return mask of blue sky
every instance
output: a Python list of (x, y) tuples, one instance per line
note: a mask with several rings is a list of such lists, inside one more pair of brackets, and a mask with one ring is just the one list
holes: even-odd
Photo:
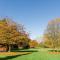
[(16, 22), (18, 23), (22, 23), (25, 27), (28, 32), (30, 33), (30, 37), (33, 39), (38, 37), (38, 36), (42, 35), (47, 25), (48, 21), (56, 18), (60, 17), (60, 0), (0, 0), (0, 17), (6, 17), (7, 16), (12, 19)]

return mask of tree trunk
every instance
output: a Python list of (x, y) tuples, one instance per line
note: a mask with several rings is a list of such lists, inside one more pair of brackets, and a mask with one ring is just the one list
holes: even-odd
[(9, 45), (8, 53), (9, 52), (11, 52), (11, 45)]

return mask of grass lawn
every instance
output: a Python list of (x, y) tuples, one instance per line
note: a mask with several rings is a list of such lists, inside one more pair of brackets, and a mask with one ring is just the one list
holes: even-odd
[[(7, 56), (9, 57), (0, 55), (0, 60), (60, 60), (60, 54), (49, 54), (48, 49), (38, 49), (37, 48), (38, 52), (33, 52), (30, 54), (25, 54), (27, 55), (24, 54), (12, 56)], [(34, 48), (33, 50), (35, 50)], [(26, 51), (26, 50), (25, 49), (25, 51)]]

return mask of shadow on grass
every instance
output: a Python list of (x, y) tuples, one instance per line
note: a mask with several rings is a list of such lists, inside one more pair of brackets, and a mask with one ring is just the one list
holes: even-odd
[(36, 50), (12, 50), (12, 52), (39, 52)]
[(34, 52), (39, 52), (36, 50), (14, 50), (11, 52), (30, 52), (32, 53), (27, 53), (25, 54), (12, 56), (8, 56), (0, 58), (0, 60), (6, 60), (10, 59), (10, 60), (20, 56), (31, 54)]
[(20, 52), (39, 52), (37, 51), (32, 51), (34, 50), (29, 51), (25, 51), (23, 50), (21, 51), (17, 51)]
[(2, 58), (0, 58), (0, 60), (6, 60), (15, 58), (21, 56), (26, 55), (31, 53), (26, 53), (28, 54), (17, 55), (13, 56), (9, 56)]
[(60, 50), (49, 50), (47, 51), (54, 52), (60, 52)]

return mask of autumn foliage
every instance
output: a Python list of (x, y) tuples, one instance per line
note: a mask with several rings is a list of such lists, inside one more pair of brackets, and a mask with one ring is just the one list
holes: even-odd
[(11, 50), (11, 46), (14, 45), (20, 46), (19, 45), (20, 42), (26, 43), (25, 44), (23, 47), (26, 45), (28, 45), (30, 39), (28, 35), (29, 34), (25, 32), (27, 31), (25, 31), (23, 25), (19, 24), (21, 25), (15, 23), (15, 22), (9, 19), (9, 18), (5, 18), (1, 20), (0, 21), (0, 44), (6, 45), (9, 50)]
[(44, 41), (45, 46), (55, 48), (59, 48), (60, 46), (60, 18), (53, 20), (51, 20), (48, 24), (44, 34), (44, 39), (45, 43)]

